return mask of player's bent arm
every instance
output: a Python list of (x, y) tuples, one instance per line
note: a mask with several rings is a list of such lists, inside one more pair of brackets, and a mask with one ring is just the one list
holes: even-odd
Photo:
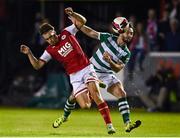
[(79, 30), (87, 21), (85, 17), (78, 13), (74, 12), (72, 8), (70, 7), (69, 7), (65, 9), (65, 13), (69, 15), (70, 17), (70, 19), (73, 23), (73, 25), (74, 23)]
[(45, 62), (39, 59), (38, 59), (35, 57), (34, 56), (32, 53), (33, 52), (30, 52), (27, 54), (31, 64), (32, 64), (33, 68), (37, 70), (38, 70), (44, 66), (45, 64)]
[(118, 72), (122, 69), (123, 69), (125, 65), (123, 63), (119, 62), (116, 63), (112, 60), (111, 59), (109, 63), (112, 70), (117, 73)]
[(95, 39), (99, 39), (100, 32), (98, 32), (91, 28), (85, 25), (83, 25), (80, 29), (83, 33), (90, 37)]

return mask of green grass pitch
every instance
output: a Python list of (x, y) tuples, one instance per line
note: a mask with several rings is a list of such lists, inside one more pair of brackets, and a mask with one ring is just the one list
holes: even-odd
[[(0, 137), (12, 137), (10, 136), (25, 137), (112, 137), (107, 134), (105, 126), (100, 114), (96, 109), (84, 110), (80, 109), (74, 110), (69, 120), (65, 123), (59, 128), (54, 129), (52, 126), (53, 121), (59, 116), (57, 115), (62, 115), (63, 111), (62, 110), (38, 109), (34, 109), (0, 108)], [(153, 136), (160, 137), (165, 137), (163, 136), (172, 137), (180, 137), (180, 113), (149, 113), (142, 111), (131, 111), (131, 118), (134, 122), (136, 119), (140, 119), (142, 121), (142, 125), (137, 129), (133, 130), (131, 133), (127, 133), (124, 131), (124, 127), (121, 116), (119, 114), (117, 110), (112, 110), (111, 115), (114, 126), (116, 129), (117, 133), (111, 136), (116, 137), (155, 137)]]

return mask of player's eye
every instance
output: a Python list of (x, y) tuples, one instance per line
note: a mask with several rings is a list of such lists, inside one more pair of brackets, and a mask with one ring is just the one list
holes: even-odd
[(130, 35), (133, 35), (133, 32), (130, 32)]
[(47, 38), (44, 39), (47, 40), (47, 41), (53, 37), (55, 35), (52, 35)]

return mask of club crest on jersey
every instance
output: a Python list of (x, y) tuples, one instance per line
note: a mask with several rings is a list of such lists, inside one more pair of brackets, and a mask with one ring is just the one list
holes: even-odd
[(119, 57), (126, 56), (127, 54), (127, 52), (123, 51), (125, 50), (119, 49), (119, 53), (116, 55)]
[(66, 35), (62, 35), (61, 40), (64, 40), (66, 37)]
[(73, 49), (72, 45), (68, 42), (66, 42), (65, 45), (62, 46), (58, 51), (58, 52), (61, 56), (66, 57)]

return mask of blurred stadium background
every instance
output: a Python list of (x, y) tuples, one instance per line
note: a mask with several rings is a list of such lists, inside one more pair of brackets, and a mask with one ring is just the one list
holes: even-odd
[[(87, 25), (99, 31), (106, 31), (111, 32), (111, 23), (114, 18), (118, 16), (124, 16), (130, 20), (134, 25), (137, 34), (142, 34), (137, 36), (130, 45), (130, 49), (132, 53), (130, 61), (124, 70), (117, 74), (123, 82), (126, 90), (131, 108), (139, 108), (147, 112), (174, 112), (176, 113), (180, 111), (180, 31), (179, 21), (180, 17), (180, 0), (137, 0), (122, 0), (86, 1), (76, 0), (78, 1), (38, 0), (0, 0), (0, 43), (1, 41), (0, 52), (0, 112), (4, 113), (4, 107), (23, 107), (40, 108), (59, 109), (63, 108), (65, 102), (71, 91), (71, 87), (69, 83), (69, 79), (62, 67), (54, 61), (52, 61), (39, 71), (35, 71), (30, 64), (27, 57), (20, 53), (19, 49), (21, 44), (27, 44), (32, 50), (36, 57), (40, 56), (47, 45), (42, 39), (38, 33), (38, 26), (44, 22), (48, 22), (55, 26), (57, 31), (59, 31), (71, 23), (64, 13), (64, 8), (68, 7), (72, 7), (75, 11), (80, 13), (87, 18)], [(84, 51), (90, 58), (99, 44), (96, 40), (90, 39), (80, 32), (76, 35)], [(116, 107), (115, 98), (108, 95), (102, 89), (102, 94), (112, 108)], [(142, 36), (144, 41), (140, 43)]]

